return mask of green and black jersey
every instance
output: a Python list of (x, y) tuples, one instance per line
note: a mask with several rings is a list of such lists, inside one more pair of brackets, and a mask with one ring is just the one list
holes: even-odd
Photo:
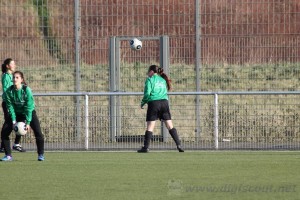
[(2, 98), (4, 102), (4, 94), (7, 89), (11, 86), (13, 85), (13, 75), (9, 73), (3, 73), (2, 76), (2, 91), (3, 89)]
[(167, 84), (164, 78), (157, 74), (155, 74), (152, 76), (147, 78), (145, 82), (144, 93), (143, 100), (142, 98), (141, 105), (142, 107), (146, 104), (151, 101), (158, 100), (168, 100), (167, 89)]
[(35, 107), (33, 95), (31, 90), (29, 87), (22, 85), (21, 89), (16, 89), (14, 85), (10, 87), (6, 90), (4, 98), (10, 115), (12, 119), (12, 121), (16, 121), (16, 115), (25, 115), (26, 119), (26, 124), (30, 124), (30, 123), (32, 119), (32, 111), (33, 111)]

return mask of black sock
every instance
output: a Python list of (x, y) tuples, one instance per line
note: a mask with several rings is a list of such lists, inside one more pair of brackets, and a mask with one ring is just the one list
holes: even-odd
[(175, 142), (177, 146), (181, 145), (177, 132), (178, 131), (174, 128), (173, 128), (169, 130), (169, 132), (171, 136)]
[(19, 144), (21, 139), (21, 136), (20, 135), (16, 135), (14, 144)]
[(154, 134), (150, 131), (146, 131), (145, 133), (144, 144), (144, 148), (148, 149), (147, 148), (149, 147), (150, 141), (152, 137), (152, 134)]

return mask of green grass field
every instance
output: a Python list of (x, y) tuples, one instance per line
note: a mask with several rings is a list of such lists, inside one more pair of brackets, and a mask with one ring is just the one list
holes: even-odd
[(46, 161), (38, 163), (36, 153), (29, 152), (25, 153), (13, 153), (14, 162), (0, 162), (1, 173), (0, 178), (0, 199), (44, 200), (75, 199), (97, 200), (102, 199), (128, 199), (132, 200), (139, 199), (155, 199), (159, 200), (166, 199), (216, 199), (220, 200), (235, 199), (239, 200), (244, 199), (264, 199), (299, 199), (300, 193), (300, 175), (299, 171), (300, 157), (300, 151), (283, 151), (279, 152), (269, 151), (203, 151), (179, 153), (169, 151), (167, 152), (153, 152), (146, 154), (141, 154), (130, 152), (50, 152), (45, 154)]

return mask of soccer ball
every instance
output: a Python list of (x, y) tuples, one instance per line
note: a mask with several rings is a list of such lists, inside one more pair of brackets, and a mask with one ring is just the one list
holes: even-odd
[(142, 47), (142, 41), (136, 38), (132, 38), (129, 42), (131, 49), (136, 50), (140, 50)]
[(25, 135), (27, 133), (26, 126), (27, 125), (23, 122), (17, 122), (14, 128), (14, 130), (17, 136), (18, 135), (22, 136)]

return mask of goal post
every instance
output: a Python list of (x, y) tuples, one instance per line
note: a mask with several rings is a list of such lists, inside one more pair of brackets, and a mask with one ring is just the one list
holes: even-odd
[[(120, 41), (127, 41), (137, 36), (111, 36), (109, 43), (109, 69), (110, 67), (109, 74), (110, 78), (109, 91), (112, 92), (118, 92), (122, 90), (120, 85), (121, 81), (121, 75), (120, 71), (121, 63), (121, 52)], [(110, 133), (109, 133), (111, 141), (116, 141), (116, 138), (122, 134), (122, 126), (120, 117), (120, 96), (110, 96), (110, 107), (109, 111), (110, 117)], [(144, 41), (148, 40), (159, 41), (159, 60), (160, 66), (164, 67), (164, 72), (169, 75), (169, 65), (170, 61), (169, 54), (170, 56), (169, 45), (169, 37), (166, 35), (162, 36), (156, 36), (150, 37), (146, 36), (142, 36), (136, 37)], [(169, 136), (168, 131), (165, 126), (161, 123), (161, 131), (160, 135), (162, 136), (164, 142), (166, 142)], [(142, 51), (146, 48), (144, 46), (141, 51)], [(141, 92), (143, 89), (141, 87)]]

